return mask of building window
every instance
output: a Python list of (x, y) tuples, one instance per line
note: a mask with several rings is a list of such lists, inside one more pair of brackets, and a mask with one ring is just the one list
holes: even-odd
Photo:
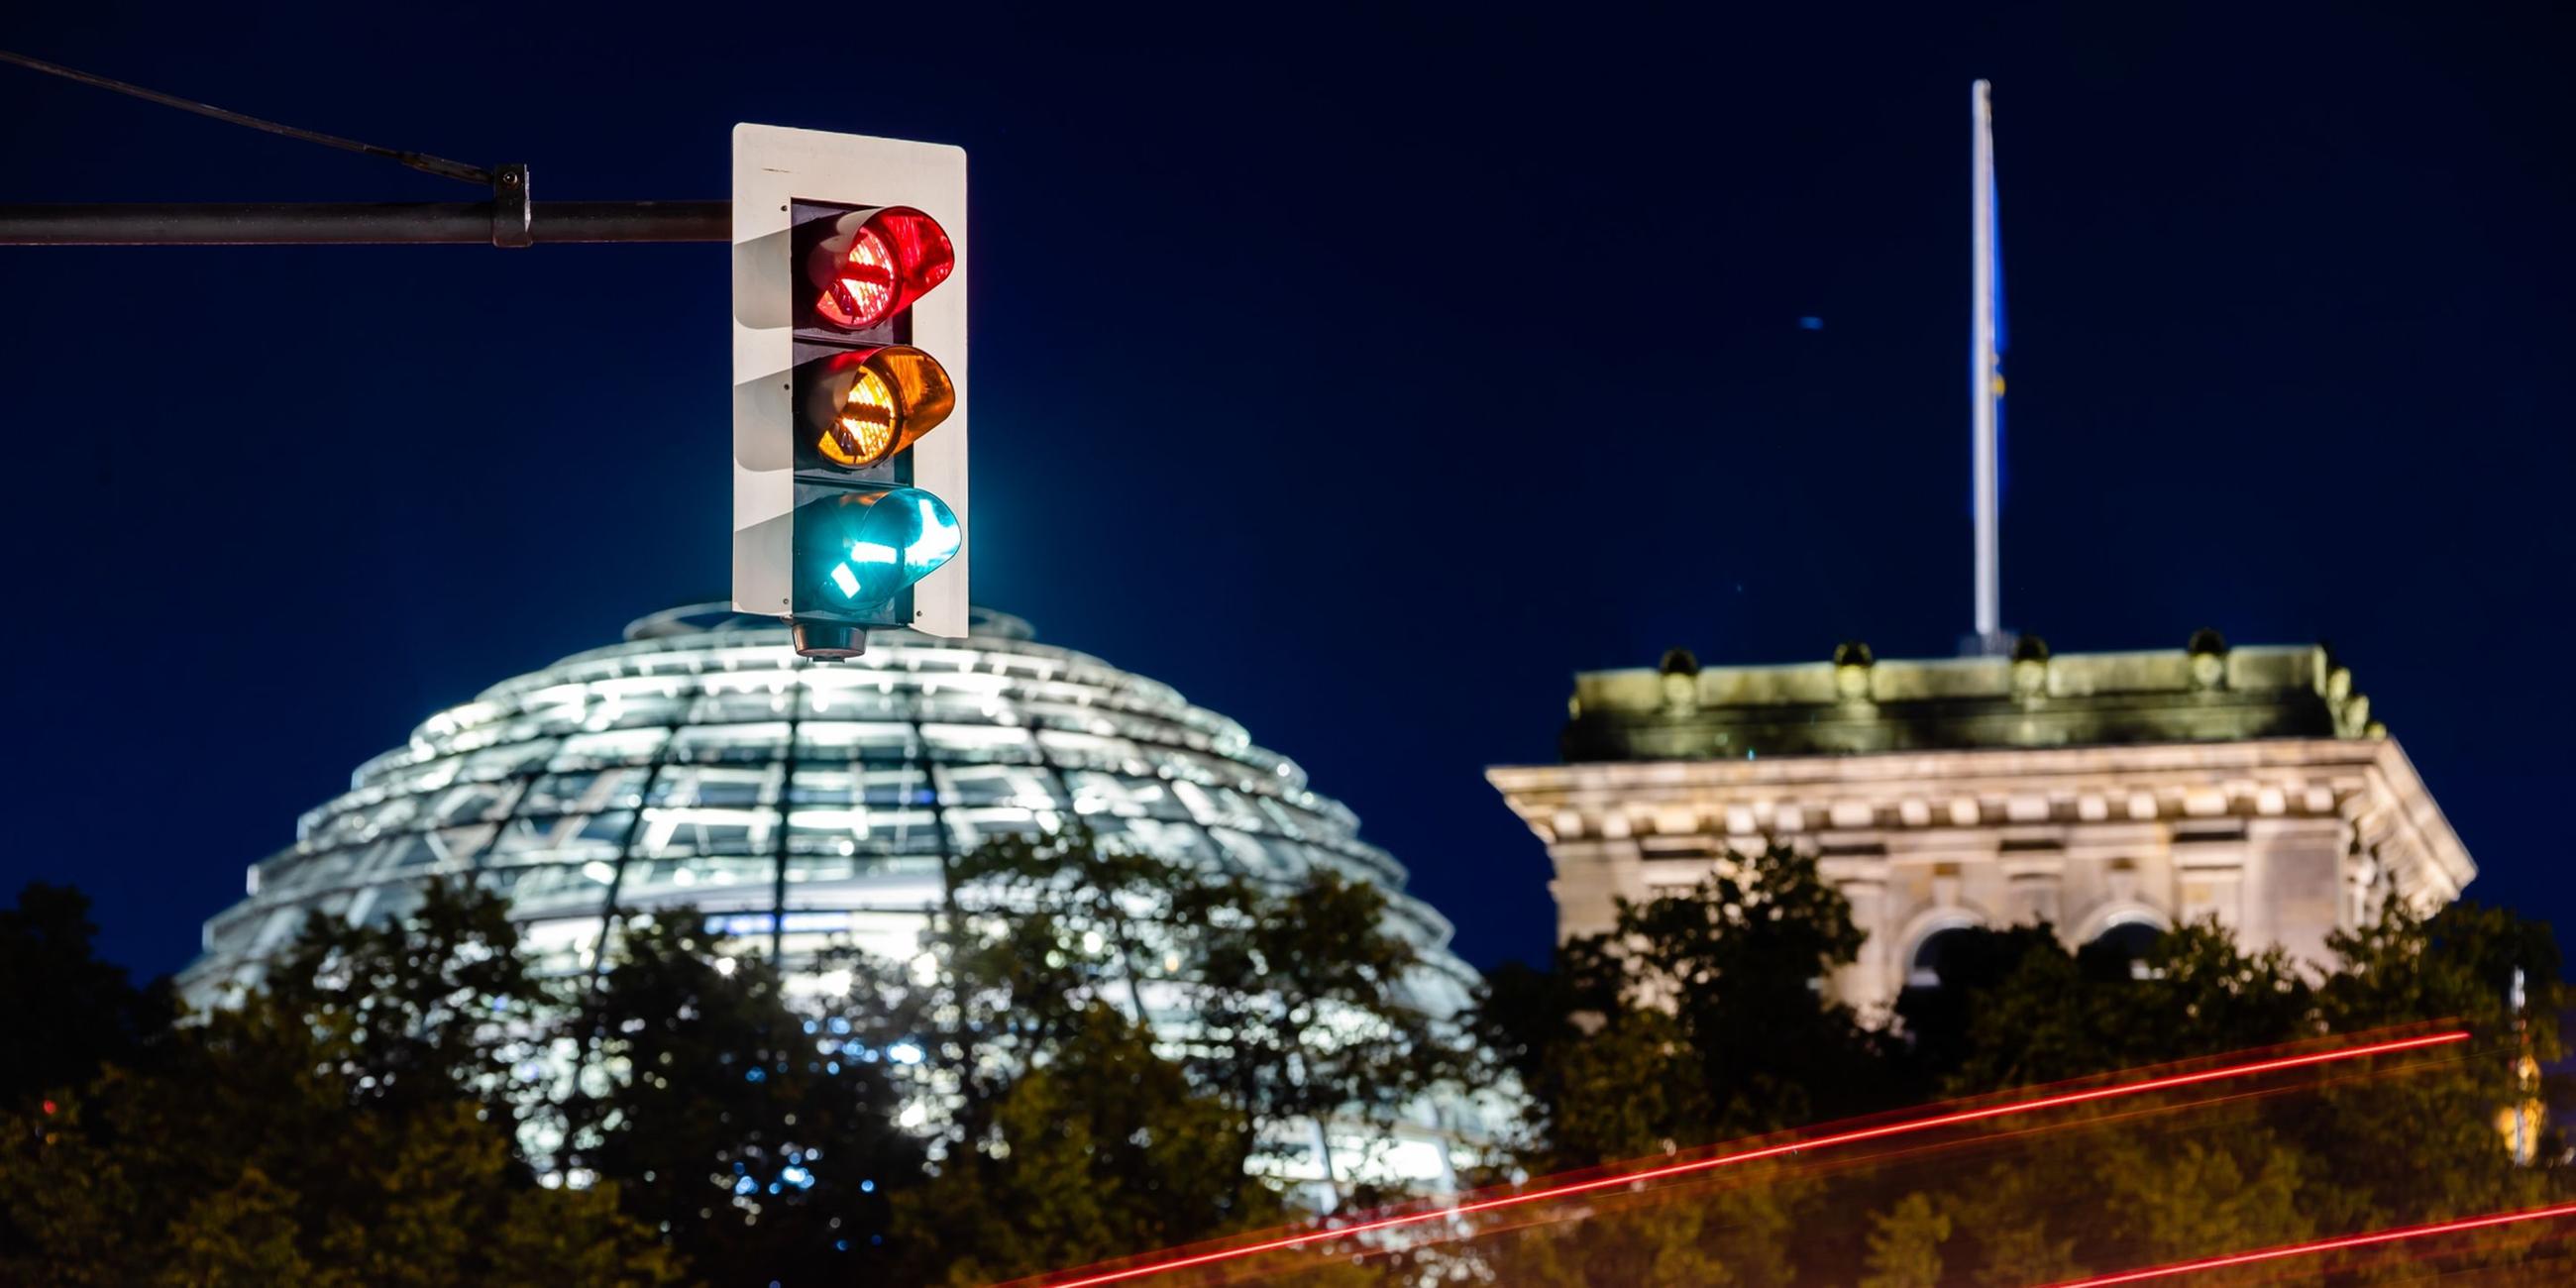
[(2145, 958), (2165, 933), (2159, 926), (2143, 921), (2126, 921), (2112, 925), (2082, 947), (2079, 955), (2084, 961), (2101, 963), (2103, 971), (2115, 975), (2123, 973), (2134, 980), (2154, 977)]
[(1943, 971), (1945, 965), (1956, 965), (1951, 960), (1972, 932), (1972, 926), (1952, 926), (1932, 933), (1919, 942), (1912, 957), (1906, 983), (1908, 987), (1937, 988), (1944, 984)]

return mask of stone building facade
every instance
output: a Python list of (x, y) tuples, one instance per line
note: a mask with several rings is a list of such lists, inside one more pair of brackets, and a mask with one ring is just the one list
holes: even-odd
[(1579, 674), (1558, 765), (1491, 768), (1487, 777), (1550, 850), (1561, 938), (1609, 927), (1617, 902), (1693, 884), (1726, 854), (1778, 840), (1817, 855), (1869, 936), (1859, 959), (1832, 982), (1845, 1001), (1880, 1014), (1906, 984), (1936, 981), (1942, 931), (2046, 920), (2074, 947), (2107, 935), (2126, 942), (2181, 922), (2214, 917), (2250, 943), (2278, 943), (2305, 960), (2322, 961), (2329, 931), (2357, 926), (2390, 891), (2426, 910), (2455, 899), (2476, 868), (2432, 797), (2343, 667), (2322, 647), (2230, 647), (2206, 630), (2180, 650), (2052, 656), (2037, 638), (2024, 638), (2012, 656), (1877, 662), (1865, 645), (1844, 644), (1829, 663), (1704, 669), (1678, 649), (1657, 668)]

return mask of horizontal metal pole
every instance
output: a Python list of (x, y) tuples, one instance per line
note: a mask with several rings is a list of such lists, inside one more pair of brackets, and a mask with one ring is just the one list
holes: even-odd
[[(467, 243), (496, 244), (495, 205), (486, 203), (126, 204), (0, 205), (0, 245), (245, 245)], [(540, 201), (531, 204), (527, 232), (534, 243), (626, 242), (723, 242), (731, 240), (730, 201)]]

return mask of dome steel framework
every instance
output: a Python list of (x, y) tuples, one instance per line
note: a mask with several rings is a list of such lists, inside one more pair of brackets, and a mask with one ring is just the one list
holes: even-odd
[[(404, 915), (430, 880), (465, 878), (502, 894), (545, 970), (568, 975), (592, 968), (609, 915), (688, 904), (779, 956), (800, 988), (823, 986), (801, 963), (836, 943), (905, 959), (943, 890), (943, 861), (991, 837), (1051, 834), (1074, 820), (1165, 859), (1291, 884), (1325, 869), (1384, 891), (1390, 928), (1417, 946), (1426, 964), (1405, 988), (1410, 1005), (1445, 1018), (1465, 1005), (1476, 974), (1447, 949), (1450, 924), (1403, 889), (1404, 868), (1359, 838), (1353, 813), (1310, 788), (1296, 763), (1254, 744), (1241, 726), (1158, 683), (1081, 654), (1036, 643), (1021, 620), (985, 612), (966, 641), (882, 632), (855, 662), (816, 663), (797, 658), (780, 623), (699, 604), (638, 619), (620, 644), (577, 654), (430, 716), (403, 745), (358, 767), (349, 790), (302, 816), (294, 845), (250, 868), (247, 898), (207, 922), (202, 954), (180, 977), (191, 1001), (214, 1005), (252, 984), (310, 913), (370, 923)], [(1449, 1171), (1446, 1148), (1473, 1112), (1435, 1106), (1399, 1170), (1429, 1179)]]

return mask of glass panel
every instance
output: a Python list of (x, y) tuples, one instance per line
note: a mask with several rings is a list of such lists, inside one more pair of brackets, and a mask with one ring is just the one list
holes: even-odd
[(581, 684), (566, 683), (553, 685), (522, 694), (519, 698), (523, 719), (543, 733), (560, 735), (578, 731), (587, 714), (591, 699), (591, 692)]
[(929, 807), (938, 803), (927, 769), (923, 766), (914, 764), (897, 767), (863, 770), (857, 776), (859, 795), (858, 803), (874, 808)]
[(808, 674), (804, 713), (807, 720), (826, 719), (839, 722), (908, 723), (913, 714), (910, 693), (897, 689), (892, 679), (863, 671), (847, 673), (847, 678), (819, 670)]
[(552, 763), (552, 768), (561, 773), (623, 765), (644, 765), (656, 758), (670, 732), (665, 728), (642, 728), (576, 735), (565, 739)]
[(600, 918), (592, 916), (533, 921), (522, 928), (522, 946), (537, 957), (540, 970), (548, 973), (567, 974), (589, 967), (594, 960), (601, 924)]
[(821, 856), (902, 853), (939, 853), (934, 812), (924, 809), (857, 809), (803, 809), (790, 812), (788, 846), (790, 853)]
[(641, 766), (551, 774), (538, 778), (528, 789), (520, 810), (525, 813), (548, 814), (567, 812), (590, 812), (610, 808), (631, 808), (641, 803), (642, 791), (651, 771)]
[(1014, 704), (996, 692), (956, 692), (950, 687), (958, 682), (952, 679), (942, 682), (942, 689), (935, 694), (927, 693), (919, 700), (920, 718), (926, 722), (942, 722), (976, 726), (998, 723), (1018, 724), (1019, 717)]
[(1071, 733), (1042, 729), (1037, 736), (1048, 757), (1061, 767), (1089, 769), (1140, 775), (1152, 772), (1134, 743), (1126, 739), (1093, 733)]
[(424, 900), (418, 885), (408, 881), (392, 881), (370, 886), (359, 892), (348, 913), (353, 923), (368, 926), (382, 926), (398, 921), (414, 912)]
[(426, 762), (388, 774), (376, 784), (390, 796), (433, 791), (447, 786), (454, 781), (462, 762), (460, 758), (449, 757)]
[(271, 912), (250, 941), (249, 948), (252, 953), (267, 953), (281, 948), (300, 928), (309, 912), (314, 910), (313, 906), (302, 903), (296, 903), (277, 908)]
[(1249, 874), (1277, 881), (1301, 880), (1308, 873), (1305, 857), (1294, 843), (1279, 839), (1248, 834), (1233, 829), (1211, 828), (1210, 834), (1232, 861)]
[(621, 731), (654, 728), (666, 729), (684, 721), (692, 699), (665, 681), (653, 681), (650, 687), (603, 687), (600, 697), (585, 716), (583, 727), (591, 731)]
[(504, 826), (491, 851), (492, 863), (526, 862), (543, 857), (569, 859), (616, 858), (636, 817), (632, 810), (610, 810), (591, 815), (567, 815), (549, 818), (519, 817)]
[[(769, 722), (779, 720), (791, 714), (793, 689), (783, 687), (772, 692), (764, 683), (748, 691), (732, 688), (709, 691), (698, 700), (690, 716), (690, 723), (700, 725)], [(709, 679), (711, 688), (720, 681)]]
[(993, 725), (927, 724), (921, 728), (930, 759), (951, 762), (1037, 763), (1038, 757), (1027, 730)]
[(788, 725), (782, 721), (683, 728), (675, 734), (669, 754), (672, 761), (717, 762), (761, 762), (782, 759), (787, 751)]
[(556, 751), (557, 743), (550, 739), (536, 739), (487, 749), (468, 756), (458, 775), (460, 779), (485, 781), (531, 773), (541, 768)]
[(798, 724), (796, 749), (799, 760), (865, 760), (874, 762), (917, 759), (919, 754), (911, 725), (807, 720)]
[(746, 807), (775, 801), (775, 786), (785, 770), (782, 763), (752, 768), (677, 766), (667, 767), (654, 783), (650, 799), (653, 805)]
[(855, 853), (855, 844), (846, 829), (827, 837), (807, 837), (806, 840), (831, 840), (850, 847), (836, 852), (799, 853), (799, 836), (791, 831), (790, 856), (787, 860), (786, 879), (791, 888), (804, 883), (855, 879), (872, 860), (861, 860)]
[(821, 770), (799, 768), (790, 802), (799, 806), (846, 809), (857, 805), (878, 808), (927, 807), (936, 803), (929, 779), (922, 768), (909, 765), (891, 768), (856, 770), (837, 769)]
[(1015, 805), (1030, 809), (1061, 810), (1068, 803), (1053, 783), (1054, 775), (1042, 769), (1012, 765), (939, 765), (935, 773), (941, 802), (954, 806)]
[(859, 774), (846, 768), (820, 769), (799, 767), (794, 773), (788, 793), (788, 801), (791, 806), (847, 807), (858, 800)]
[[(443, 839), (438, 833), (410, 833), (390, 840), (383, 845), (368, 851), (364, 859), (350, 875), (354, 878), (382, 881), (389, 873), (427, 868), (442, 864), (450, 857)], [(468, 858), (474, 851), (469, 849), (465, 854)]]
[(1257, 797), (1252, 802), (1268, 825), (1266, 829), (1293, 838), (1302, 838), (1307, 835), (1305, 823), (1313, 817), (1291, 809), (1275, 800), (1267, 797)]
[(280, 889), (307, 890), (336, 886), (346, 880), (352, 872), (370, 864), (376, 856), (402, 844), (399, 838), (363, 846), (339, 849), (319, 854), (298, 866)]
[(714, 854), (736, 855), (769, 854), (774, 848), (773, 835), (778, 815), (774, 809), (683, 808), (647, 808), (644, 812), (644, 824), (636, 852), (637, 856), (657, 858)]
[(1184, 864), (1200, 869), (1223, 867), (1204, 830), (1191, 823), (1138, 818), (1127, 820), (1128, 833), (1143, 852), (1176, 864)]
[(1103, 810), (1125, 816), (1144, 816), (1173, 821), (1192, 819), (1190, 811), (1162, 780), (1147, 778), (1128, 778), (1090, 771), (1068, 771), (1064, 776), (1071, 790), (1073, 807), (1078, 813)]
[(357, 806), (332, 816), (308, 836), (304, 848), (316, 852), (359, 844), (378, 837), (389, 829), (399, 830), (417, 811), (416, 798), (402, 797), (383, 804)]
[(216, 958), (229, 958), (237, 956), (248, 950), (255, 934), (266, 914), (254, 907), (245, 906), (221, 915), (210, 922), (205, 933), (205, 950), (208, 956)]
[(511, 898), (518, 907), (544, 906), (556, 910), (571, 907), (601, 908), (615, 874), (615, 866), (606, 860), (594, 860), (581, 864), (548, 864), (519, 868), (488, 868), (478, 875), (478, 882), (488, 889)]
[(1003, 836), (1040, 837), (1051, 834), (1061, 827), (1060, 815), (1052, 811), (1036, 811), (1016, 806), (989, 806), (970, 808), (948, 807), (943, 812), (955, 844), (961, 852), (987, 839)]
[(1171, 788), (1197, 820), (1212, 827), (1225, 826), (1243, 830), (1260, 829), (1265, 821), (1249, 801), (1235, 793), (1219, 789), (1210, 789), (1191, 781), (1176, 781)]
[(481, 783), (461, 785), (450, 789), (440, 797), (430, 812), (430, 821), (444, 826), (498, 817), (506, 813), (523, 789), (523, 783), (513, 781), (502, 783)]
[(683, 895), (706, 898), (729, 894), (756, 897), (764, 904), (776, 874), (775, 862), (768, 858), (736, 857), (724, 858), (702, 857), (685, 859), (633, 860), (627, 864), (620, 898)]
[(1267, 857), (1254, 839), (1232, 829), (1210, 829), (1209, 834), (1228, 869), (1250, 875), (1260, 876), (1267, 875)]

